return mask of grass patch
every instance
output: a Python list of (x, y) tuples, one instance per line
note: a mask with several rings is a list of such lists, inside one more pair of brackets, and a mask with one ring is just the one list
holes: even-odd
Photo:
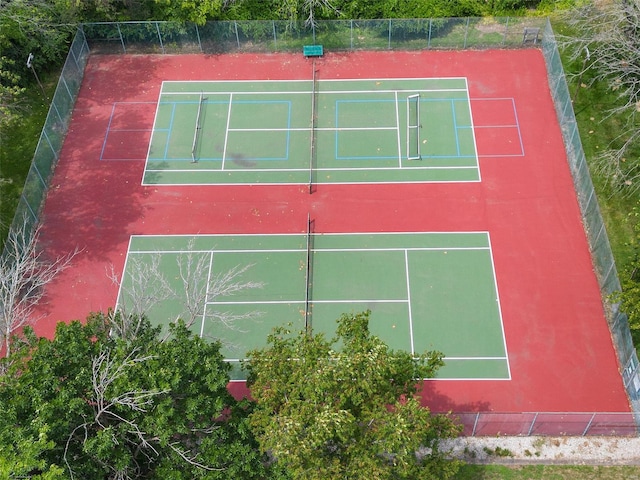
[(492, 465), (464, 465), (453, 479), (458, 480), (531, 480), (536, 479), (549, 480), (640, 480), (640, 466), (566, 466), (544, 465), (510, 466)]
[[(598, 172), (595, 161), (599, 154), (609, 148), (616, 148), (615, 139), (626, 127), (626, 118), (619, 116), (608, 117), (608, 111), (619, 102), (616, 94), (603, 82), (591, 84), (591, 75), (578, 76), (583, 64), (582, 59), (571, 63), (565, 54), (561, 53), (583, 147), (611, 246), (618, 271), (622, 271), (629, 266), (637, 247), (634, 243), (635, 238), (634, 229), (635, 221), (628, 217), (638, 202), (638, 195), (629, 195), (623, 191), (613, 189), (608, 178)], [(554, 30), (559, 34), (571, 35), (562, 23), (554, 22)], [(640, 151), (629, 151), (629, 158), (638, 158)]]
[[(21, 105), (23, 113), (10, 128), (5, 128), (0, 134), (0, 251), (3, 246), (18, 203), (45, 120), (49, 109), (50, 101), (43, 98), (42, 92), (36, 84), (32, 84), (23, 95)], [(53, 97), (59, 74), (59, 71), (42, 78), (45, 90), (49, 99)]]

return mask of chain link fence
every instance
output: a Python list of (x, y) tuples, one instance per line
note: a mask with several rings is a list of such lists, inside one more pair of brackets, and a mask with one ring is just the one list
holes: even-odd
[[(390, 50), (520, 48), (540, 45), (546, 61), (549, 82), (564, 140), (568, 159), (602, 293), (606, 297), (620, 289), (616, 268), (586, 162), (558, 49), (550, 23), (547, 19), (520, 17), (498, 18), (462, 18), (324, 21), (311, 28), (289, 22), (271, 21), (248, 21), (210, 22), (202, 26), (187, 23), (149, 22), (94, 23), (81, 25), (72, 43), (58, 83), (13, 222), (12, 228), (23, 224), (26, 218), (32, 229), (37, 224), (46, 193), (65, 137), (88, 57), (90, 53), (148, 53), (155, 54), (301, 51), (304, 45), (321, 44), (327, 49), (340, 51), (363, 50)], [(618, 305), (608, 305), (608, 321), (622, 371), (623, 380), (635, 413), (458, 413), (468, 435), (508, 434), (521, 435), (542, 435), (636, 434), (640, 422), (640, 375), (638, 358), (632, 342), (626, 315), (619, 311)]]
[(38, 222), (41, 209), (66, 135), (74, 106), (79, 91), (90, 50), (82, 29), (78, 29), (71, 46), (60, 76), (34, 155), (12, 223), (10, 228), (15, 231), (27, 226), (26, 234), (31, 235)]
[(637, 425), (640, 424), (640, 414), (628, 412), (526, 412), (522, 413), (508, 412), (485, 412), (457, 413), (451, 414), (463, 428), (462, 434), (466, 436), (496, 436), (500, 435), (513, 436), (626, 436), (633, 437), (638, 435)]
[(613, 256), (588, 168), (587, 162), (582, 146), (571, 99), (554, 33), (548, 21), (542, 36), (542, 49), (546, 63), (549, 83), (564, 141), (566, 153), (582, 215), (583, 222), (590, 246), (592, 259), (607, 309), (607, 318), (612, 337), (622, 371), (623, 382), (635, 412), (640, 412), (640, 375), (638, 357), (631, 337), (627, 316), (619, 310), (619, 305), (608, 301), (609, 296), (621, 288)]
[(102, 53), (197, 53), (272, 52), (301, 51), (304, 45), (322, 44), (325, 49), (336, 51), (363, 50), (414, 50), (425, 49), (516, 48), (526, 43), (536, 43), (537, 37), (525, 37), (525, 31), (541, 31), (545, 24), (546, 19), (517, 17), (468, 18), (364, 20), (348, 20), (322, 21), (311, 27), (307, 27), (303, 24), (284, 21), (235, 21), (209, 22), (202, 26), (186, 23), (148, 22), (93, 23), (82, 26), (92, 51)]

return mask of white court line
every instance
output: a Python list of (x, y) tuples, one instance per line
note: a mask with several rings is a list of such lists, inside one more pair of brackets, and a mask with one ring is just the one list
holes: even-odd
[(396, 121), (397, 140), (398, 150), (398, 165), (401, 169), (402, 165), (402, 153), (401, 148), (400, 129), (400, 125), (398, 99), (398, 93), (396, 90), (395, 95), (395, 99)]
[(470, 356), (466, 357), (454, 356), (445, 356), (444, 359), (449, 360), (455, 360), (459, 361), (470, 360), (506, 360), (509, 358), (505, 356)]
[[(298, 80), (294, 79), (274, 80), (261, 79), (255, 80), (248, 80), (241, 79), (237, 80), (164, 80), (161, 85), (168, 84), (181, 84), (196, 83), (200, 84), (205, 83), (222, 84), (235, 83), (239, 84), (248, 83), (252, 84), (257, 83), (269, 83), (273, 84), (280, 83), (290, 83), (294, 84), (298, 83), (305, 84), (311, 82), (311, 79), (306, 79)], [(418, 81), (422, 80), (437, 81), (459, 81), (467, 78), (465, 77), (439, 77), (417, 78), (413, 77), (391, 78), (352, 78), (330, 79), (323, 79), (322, 82), (358, 82), (379, 81), (383, 82), (396, 81)]]
[[(162, 84), (169, 83), (252, 83), (309, 83), (312, 79), (304, 80), (279, 80), (263, 79), (261, 80), (164, 80)], [(324, 82), (357, 82), (380, 81), (385, 82), (397, 80), (427, 80), (431, 81), (444, 80), (461, 80), (467, 77), (440, 77), (418, 78), (405, 77), (399, 78), (382, 78), (372, 77), (370, 78), (330, 78), (326, 80), (321, 80)]]
[[(435, 236), (451, 236), (449, 235), (462, 236), (488, 234), (488, 231), (481, 231), (476, 231), (404, 231), (400, 232), (396, 231), (390, 232), (353, 232), (331, 233), (318, 233), (313, 235), (330, 237), (345, 236), (360, 236), (364, 235), (385, 236), (416, 235), (420, 236), (424, 235)], [(306, 236), (304, 231), (299, 233), (272, 233), (258, 234), (254, 233), (202, 234), (134, 234), (129, 237), (142, 238), (175, 238), (180, 237), (191, 238), (195, 236), (201, 238), (211, 237), (212, 238), (221, 237), (226, 238), (230, 236), (237, 237), (285, 237)]]
[[(399, 247), (377, 248), (372, 247), (368, 248), (314, 248), (313, 253), (332, 252), (376, 252), (431, 251), (471, 251), (490, 250), (490, 246), (479, 246), (477, 247)], [(182, 253), (207, 253), (211, 252), (220, 253), (297, 253), (306, 251), (306, 248), (296, 249), (231, 249), (211, 248), (213, 249), (197, 250), (138, 250), (128, 252), (131, 254), (154, 254), (161, 253), (165, 254)]]
[[(319, 182), (323, 185), (396, 185), (417, 184), (421, 185), (434, 184), (455, 184), (480, 183), (480, 180), (461, 180), (454, 179), (450, 180), (408, 180), (386, 181), (375, 181), (371, 180), (359, 181), (336, 181), (323, 183)], [(202, 183), (198, 182), (188, 182), (172, 183), (164, 182), (162, 183), (143, 183), (144, 186), (156, 186), (158, 185), (162, 187), (171, 186), (212, 186), (211, 182)], [(267, 186), (303, 186), (308, 185), (308, 181), (287, 182), (262, 182), (252, 185), (258, 185), (262, 187)], [(216, 183), (212, 185), (237, 186), (247, 186), (248, 182), (227, 182), (223, 183)]]
[[(315, 171), (321, 172), (344, 171), (392, 171), (407, 170), (407, 167), (390, 166), (388, 167), (376, 167), (366, 168), (352, 167), (330, 168), (316, 168)], [(200, 169), (196, 170), (186, 169), (147, 169), (146, 172), (153, 173), (159, 172), (168, 174), (189, 172), (192, 173), (229, 173), (229, 171), (224, 171), (219, 168), (212, 169)], [(342, 182), (325, 182), (328, 184), (336, 184), (340, 183), (355, 184), (375, 183), (380, 184), (411, 183), (440, 183), (432, 180), (419, 180), (410, 179), (401, 181), (380, 181), (366, 182), (362, 181)], [(479, 170), (477, 166), (420, 166), (412, 167), (409, 169), (418, 171), (423, 170)], [(292, 172), (308, 172), (308, 168), (304, 169), (260, 169), (253, 168), (249, 169), (233, 169), (232, 172), (279, 172), (283, 173)], [(161, 186), (180, 185), (233, 185), (233, 183), (194, 183), (174, 184), (164, 183), (160, 184)], [(443, 181), (441, 183), (463, 183), (476, 182), (479, 180), (463, 180), (455, 180)], [(269, 184), (276, 185), (285, 183), (276, 182), (270, 183), (252, 183), (242, 182), (237, 185), (265, 185)], [(295, 182), (292, 184), (301, 184), (305, 182)], [(148, 185), (159, 185), (154, 183)]]
[[(119, 304), (122, 292), (123, 278), (120, 278), (120, 284), (118, 288), (118, 293), (115, 306), (115, 312), (117, 312), (121, 309)], [(128, 271), (127, 270), (127, 266), (129, 261), (129, 256), (128, 253), (125, 257), (125, 261), (123, 267), (122, 273), (121, 274), (124, 278), (124, 272)], [(127, 251), (129, 254), (131, 251), (131, 246), (134, 236), (135, 235), (130, 235)]]
[[(419, 92), (423, 93), (462, 92), (468, 92), (468, 89), (463, 88), (447, 89), (434, 89), (399, 88), (395, 89), (365, 90), (318, 90), (318, 94), (328, 95), (332, 94), (347, 95), (372, 94), (393, 94), (399, 92)], [(283, 95), (291, 96), (294, 95), (309, 95), (309, 91), (289, 91), (285, 90), (275, 91), (261, 91), (250, 90), (246, 91), (203, 91), (202, 93), (209, 96), (216, 95), (229, 94), (258, 96)], [(189, 92), (173, 92), (167, 91), (160, 94), (164, 96), (171, 96), (175, 95), (180, 96), (199, 94), (201, 90)], [(466, 97), (460, 97), (461, 101)], [(166, 103), (173, 103), (167, 100)]]
[[(373, 130), (371, 131), (380, 130), (395, 130), (398, 128), (394, 126), (395, 127), (317, 127), (313, 130), (320, 131), (362, 131)], [(291, 128), (229, 128), (229, 131), (238, 132), (269, 131), (311, 131), (311, 127), (293, 127)]]
[(473, 114), (471, 106), (471, 102), (469, 96), (468, 80), (466, 77), (464, 78), (467, 94), (467, 107), (469, 111), (470, 124), (476, 161), (477, 170), (478, 174), (478, 181), (482, 182), (482, 176), (480, 166), (480, 156), (478, 150), (475, 132)]
[(212, 252), (219, 253), (297, 253), (305, 251), (307, 250), (303, 248), (299, 249), (228, 249), (228, 250), (212, 247), (211, 249), (199, 250), (138, 250), (128, 252), (131, 254), (154, 254), (158, 253), (163, 254), (196, 253), (208, 253)]
[(507, 369), (509, 379), (511, 378), (510, 363), (508, 357), (508, 351), (505, 332), (499, 292), (498, 288), (496, 271), (494, 262), (494, 258), (492, 250), (492, 243), (490, 237), (490, 233), (486, 232), (489, 242), (490, 258), (496, 296), (496, 300), (501, 330), (503, 342), (503, 346), (506, 357)]
[(270, 301), (269, 299), (264, 301), (211, 301), (206, 303), (209, 305), (259, 305), (282, 304), (305, 304), (307, 300), (276, 300)]
[(233, 101), (233, 93), (229, 93), (229, 103), (226, 126), (224, 143), (222, 157), (222, 164), (220, 170), (225, 171), (225, 165), (226, 155), (228, 143), (229, 125), (230, 125), (231, 112)]
[[(409, 299), (334, 299), (330, 300), (313, 300), (309, 303), (316, 304), (338, 304), (347, 303), (351, 304), (358, 303), (407, 303)], [(280, 300), (270, 301), (266, 300), (264, 301), (212, 301), (207, 303), (214, 305), (255, 305), (278, 304), (302, 304), (306, 303), (306, 300)]]
[(209, 251), (210, 257), (209, 266), (207, 274), (207, 279), (204, 304), (202, 319), (200, 337), (204, 337), (204, 333), (205, 321), (207, 317), (206, 315), (207, 307), (209, 304), (208, 298), (209, 294), (209, 288), (208, 288), (211, 283), (212, 274), (213, 270), (213, 257), (214, 259), (213, 251)]
[(409, 249), (405, 249), (404, 253), (407, 294), (408, 314), (410, 339), (411, 355), (415, 354), (413, 327), (412, 311), (411, 304), (411, 288), (409, 271), (408, 250)]

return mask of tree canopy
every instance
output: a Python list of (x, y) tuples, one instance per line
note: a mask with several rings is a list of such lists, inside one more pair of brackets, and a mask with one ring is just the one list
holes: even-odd
[(0, 380), (0, 436), (3, 451), (13, 452), (0, 467), (17, 475), (27, 470), (38, 472), (45, 478), (55, 478), (62, 471), (67, 479), (104, 478), (194, 479), (264, 478), (267, 470), (257, 449), (246, 420), (250, 405), (245, 402), (236, 402), (227, 390), (229, 366), (220, 354), (218, 342), (209, 343), (194, 335), (181, 322), (172, 326), (170, 337), (161, 342), (158, 329), (145, 320), (134, 339), (123, 340), (111, 335), (109, 315), (95, 314), (85, 324), (75, 321), (68, 324), (59, 324), (53, 339), (37, 338), (29, 329), (10, 358), (6, 360), (7, 370)]
[(377, 337), (371, 334), (368, 327), (370, 312), (346, 314), (339, 319), (335, 338), (327, 340), (323, 334), (302, 332), (298, 336), (285, 329), (279, 329), (269, 336), (267, 347), (250, 352), (247, 367), (249, 371), (248, 382), (257, 405), (249, 419), (263, 451), (271, 454), (296, 479), (325, 479), (330, 478), (377, 479), (447, 479), (456, 472), (458, 466), (437, 449), (441, 439), (455, 436), (460, 432), (449, 417), (434, 414), (420, 405), (418, 394), (423, 378), (433, 377), (443, 362), (440, 352), (425, 352), (414, 359), (409, 352), (392, 350)]

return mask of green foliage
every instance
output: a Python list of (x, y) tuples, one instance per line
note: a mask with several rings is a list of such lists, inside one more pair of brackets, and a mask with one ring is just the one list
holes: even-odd
[[(66, 477), (62, 468), (56, 465), (48, 464), (41, 456), (43, 452), (53, 447), (53, 442), (49, 441), (44, 431), (40, 432), (36, 440), (26, 436), (23, 428), (15, 424), (12, 429), (6, 429), (0, 433), (0, 444), (2, 448), (0, 456), (0, 478), (29, 478), (33, 480), (60, 480)], [(12, 415), (12, 411), (3, 411), (3, 415)], [(15, 417), (11, 420), (15, 423)]]
[(62, 59), (66, 54), (71, 33), (75, 31), (75, 27), (66, 23), (71, 20), (67, 16), (68, 11), (62, 2), (52, 2), (44, 0), (30, 0), (14, 1), (0, 0), (0, 48), (3, 56), (15, 62), (11, 69), (12, 73), (19, 75), (23, 81), (33, 76), (28, 70), (26, 63), (29, 52), (34, 54), (33, 65), (37, 70), (48, 69)]
[(224, 6), (226, 2), (222, 0), (154, 0), (155, 5), (151, 9), (157, 16), (151, 17), (158, 20), (187, 21), (193, 22), (202, 25), (208, 20), (215, 20), (220, 18)]
[(0, 129), (5, 129), (13, 124), (19, 117), (18, 107), (20, 96), (24, 93), (25, 88), (19, 86), (20, 82), (20, 77), (13, 68), (16, 62), (3, 56), (0, 56)]
[[(338, 321), (336, 337), (329, 342), (322, 334), (301, 333), (297, 336), (285, 329), (277, 329), (268, 337), (268, 347), (248, 353), (249, 384), (257, 404), (250, 421), (263, 451), (270, 452), (294, 479), (348, 478), (353, 479), (386, 478), (420, 478), (447, 479), (457, 470), (457, 463), (448, 461), (437, 449), (440, 439), (454, 436), (459, 432), (448, 417), (435, 415), (420, 405), (417, 395), (421, 382), (414, 379), (433, 377), (442, 363), (442, 353), (427, 352), (414, 359), (409, 353), (391, 350), (368, 330), (369, 312), (352, 315), (343, 315)], [(430, 452), (415, 456), (422, 447), (428, 448)]]
[(532, 480), (537, 479), (556, 480), (627, 480), (640, 478), (640, 467), (636, 466), (582, 466), (560, 465), (518, 465), (514, 466), (500, 465), (469, 465), (463, 466), (454, 479), (459, 480)]
[[(33, 86), (20, 94), (18, 102), (10, 107), (15, 115), (10, 124), (0, 128), (0, 249), (2, 249), (7, 236), (8, 228), (14, 216), (17, 203), (23, 188), (37, 142), (40, 137), (47, 113), (48, 106), (40, 91), (37, 87)], [(52, 96), (55, 85), (45, 77), (43, 80), (47, 95)]]
[[(515, 12), (521, 13), (537, 7), (541, 0), (383, 0), (373, 1), (351, 0), (334, 0), (329, 2), (333, 8), (322, 6), (326, 2), (315, 1), (320, 6), (315, 9), (314, 17), (318, 20), (327, 19), (367, 19), (461, 17), (468, 16), (500, 15)], [(289, 20), (295, 19), (302, 20), (308, 15), (303, 0), (244, 0), (234, 3), (224, 14), (224, 19)], [(546, 11), (552, 7), (548, 4), (553, 0), (542, 0), (547, 2)], [(569, 3), (574, 0), (564, 0)]]
[(614, 294), (612, 301), (621, 303), (621, 310), (628, 316), (629, 324), (633, 340), (635, 345), (640, 345), (640, 200), (629, 213), (627, 220), (633, 227), (634, 237), (631, 242), (634, 255), (630, 262), (623, 267), (619, 273), (622, 288), (621, 292)]
[(224, 361), (217, 343), (209, 343), (194, 335), (181, 323), (172, 326), (170, 338), (162, 341), (159, 329), (152, 327), (146, 319), (136, 338), (130, 341), (122, 341), (110, 335), (110, 317), (98, 314), (89, 318), (86, 323), (59, 324), (52, 340), (37, 338), (28, 330), (24, 339), (17, 342), (16, 351), (6, 363), (7, 370), (0, 383), (0, 413), (1, 449), (13, 448), (18, 458), (33, 458), (34, 467), (55, 472), (54, 467), (63, 467), (66, 475), (76, 478), (102, 478), (128, 475), (137, 478), (179, 479), (263, 478), (266, 474), (263, 459), (247, 425), (248, 405), (236, 402), (227, 391), (229, 365)]

